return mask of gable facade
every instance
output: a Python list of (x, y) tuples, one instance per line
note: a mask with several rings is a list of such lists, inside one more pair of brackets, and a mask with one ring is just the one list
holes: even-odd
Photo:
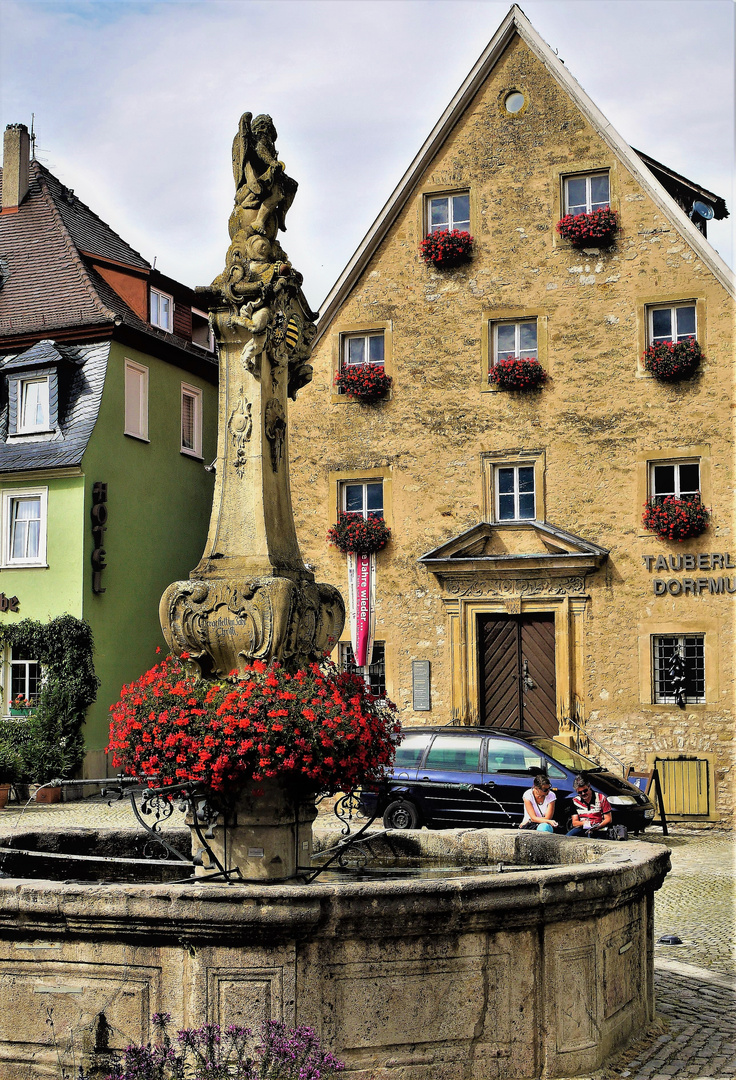
[[(297, 530), (307, 558), (325, 578), (347, 587), (345, 557), (326, 545), (325, 534), (350, 495), (380, 483), (382, 508), (394, 538), (377, 556), (376, 639), (382, 646), (386, 692), (398, 705), (404, 723), (498, 723), (492, 685), (498, 665), (493, 636), (531, 626), (549, 665), (547, 730), (559, 737), (588, 741), (636, 769), (685, 754), (704, 763), (707, 791), (694, 816), (713, 819), (728, 810), (725, 783), (733, 721), (733, 593), (736, 589), (731, 438), (733, 282), (717, 254), (645, 164), (618, 136), (517, 9), (512, 10), (326, 301), (314, 354), (314, 385), (292, 409), (291, 458)], [(643, 503), (672, 477), (679, 486), (696, 483), (712, 516), (706, 533), (680, 543), (661, 539), (642, 527)], [(644, 370), (641, 358), (654, 333), (655, 323), (692, 319), (704, 358), (694, 378), (663, 383)], [(352, 340), (382, 338), (384, 370), (394, 380), (386, 400), (365, 405), (335, 391), (334, 380)], [(620, 226), (610, 247), (577, 249), (557, 233), (555, 225), (581, 191), (589, 197), (600, 178)], [(474, 242), (471, 260), (454, 269), (438, 270), (420, 260), (419, 248), (437, 208), (467, 213)], [(488, 378), (502, 349), (530, 347), (549, 377), (537, 390), (501, 391)], [(666, 670), (674, 648), (683, 652), (690, 678), (684, 704), (674, 702)], [(430, 710), (416, 711), (412, 664), (430, 661)], [(524, 659), (517, 646), (515, 675), (521, 688), (502, 726), (525, 723)]]

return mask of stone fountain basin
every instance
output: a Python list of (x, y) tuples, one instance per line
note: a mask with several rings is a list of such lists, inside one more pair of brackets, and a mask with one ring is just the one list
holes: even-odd
[[(115, 1047), (150, 1039), (150, 1013), (167, 1010), (177, 1026), (199, 1026), (203, 1021), (256, 1023), (267, 1017), (312, 1024), (357, 1080), (525, 1080), (540, 1077), (567, 1077), (594, 1070), (653, 1019), (653, 898), (669, 868), (669, 852), (640, 842), (614, 843), (498, 829), (394, 832), (370, 842), (380, 862), (447, 864), (447, 877), (262, 885), (66, 882), (16, 877), (0, 879), (0, 994), (14, 1006), (0, 1011), (0, 1078), (58, 1077), (57, 1056), (45, 1015), (52, 1006), (57, 1042), (62, 1048), (74, 1046), (77, 1058), (93, 1046), (96, 1017), (104, 1011)], [(67, 830), (56, 846), (124, 851), (127, 836), (107, 830)], [(339, 834), (314, 832), (316, 852), (332, 846)], [(29, 850), (33, 834), (16, 834), (12, 845)]]

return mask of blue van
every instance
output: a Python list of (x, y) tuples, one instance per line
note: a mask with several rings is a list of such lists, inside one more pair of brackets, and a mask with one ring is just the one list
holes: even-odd
[(574, 776), (584, 772), (594, 791), (602, 792), (611, 804), (613, 824), (622, 824), (632, 833), (641, 833), (656, 815), (650, 799), (633, 785), (584, 756), (548, 737), (482, 728), (412, 727), (404, 729), (392, 771), (376, 789), (361, 792), (360, 810), (368, 817), (382, 815), (385, 828), (412, 829), (425, 825), (434, 829), (466, 827), (518, 827), (523, 817), (523, 793), (531, 787), (533, 777), (541, 772), (548, 776), (557, 798), (556, 820), (565, 832), (570, 824)]

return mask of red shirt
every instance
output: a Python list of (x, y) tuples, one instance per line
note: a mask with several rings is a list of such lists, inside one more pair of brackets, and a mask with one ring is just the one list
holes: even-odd
[(611, 812), (611, 807), (605, 795), (593, 792), (591, 802), (588, 806), (579, 793), (573, 799), (574, 812), (579, 818), (582, 826), (587, 829), (596, 827), (600, 825), (605, 815)]

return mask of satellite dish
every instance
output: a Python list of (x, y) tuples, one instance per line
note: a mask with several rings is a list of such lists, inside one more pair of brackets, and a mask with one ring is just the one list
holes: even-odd
[(701, 201), (693, 201), (692, 208), (690, 214), (691, 219), (696, 214), (705, 220), (709, 220), (713, 218), (714, 214), (714, 210), (712, 206)]

